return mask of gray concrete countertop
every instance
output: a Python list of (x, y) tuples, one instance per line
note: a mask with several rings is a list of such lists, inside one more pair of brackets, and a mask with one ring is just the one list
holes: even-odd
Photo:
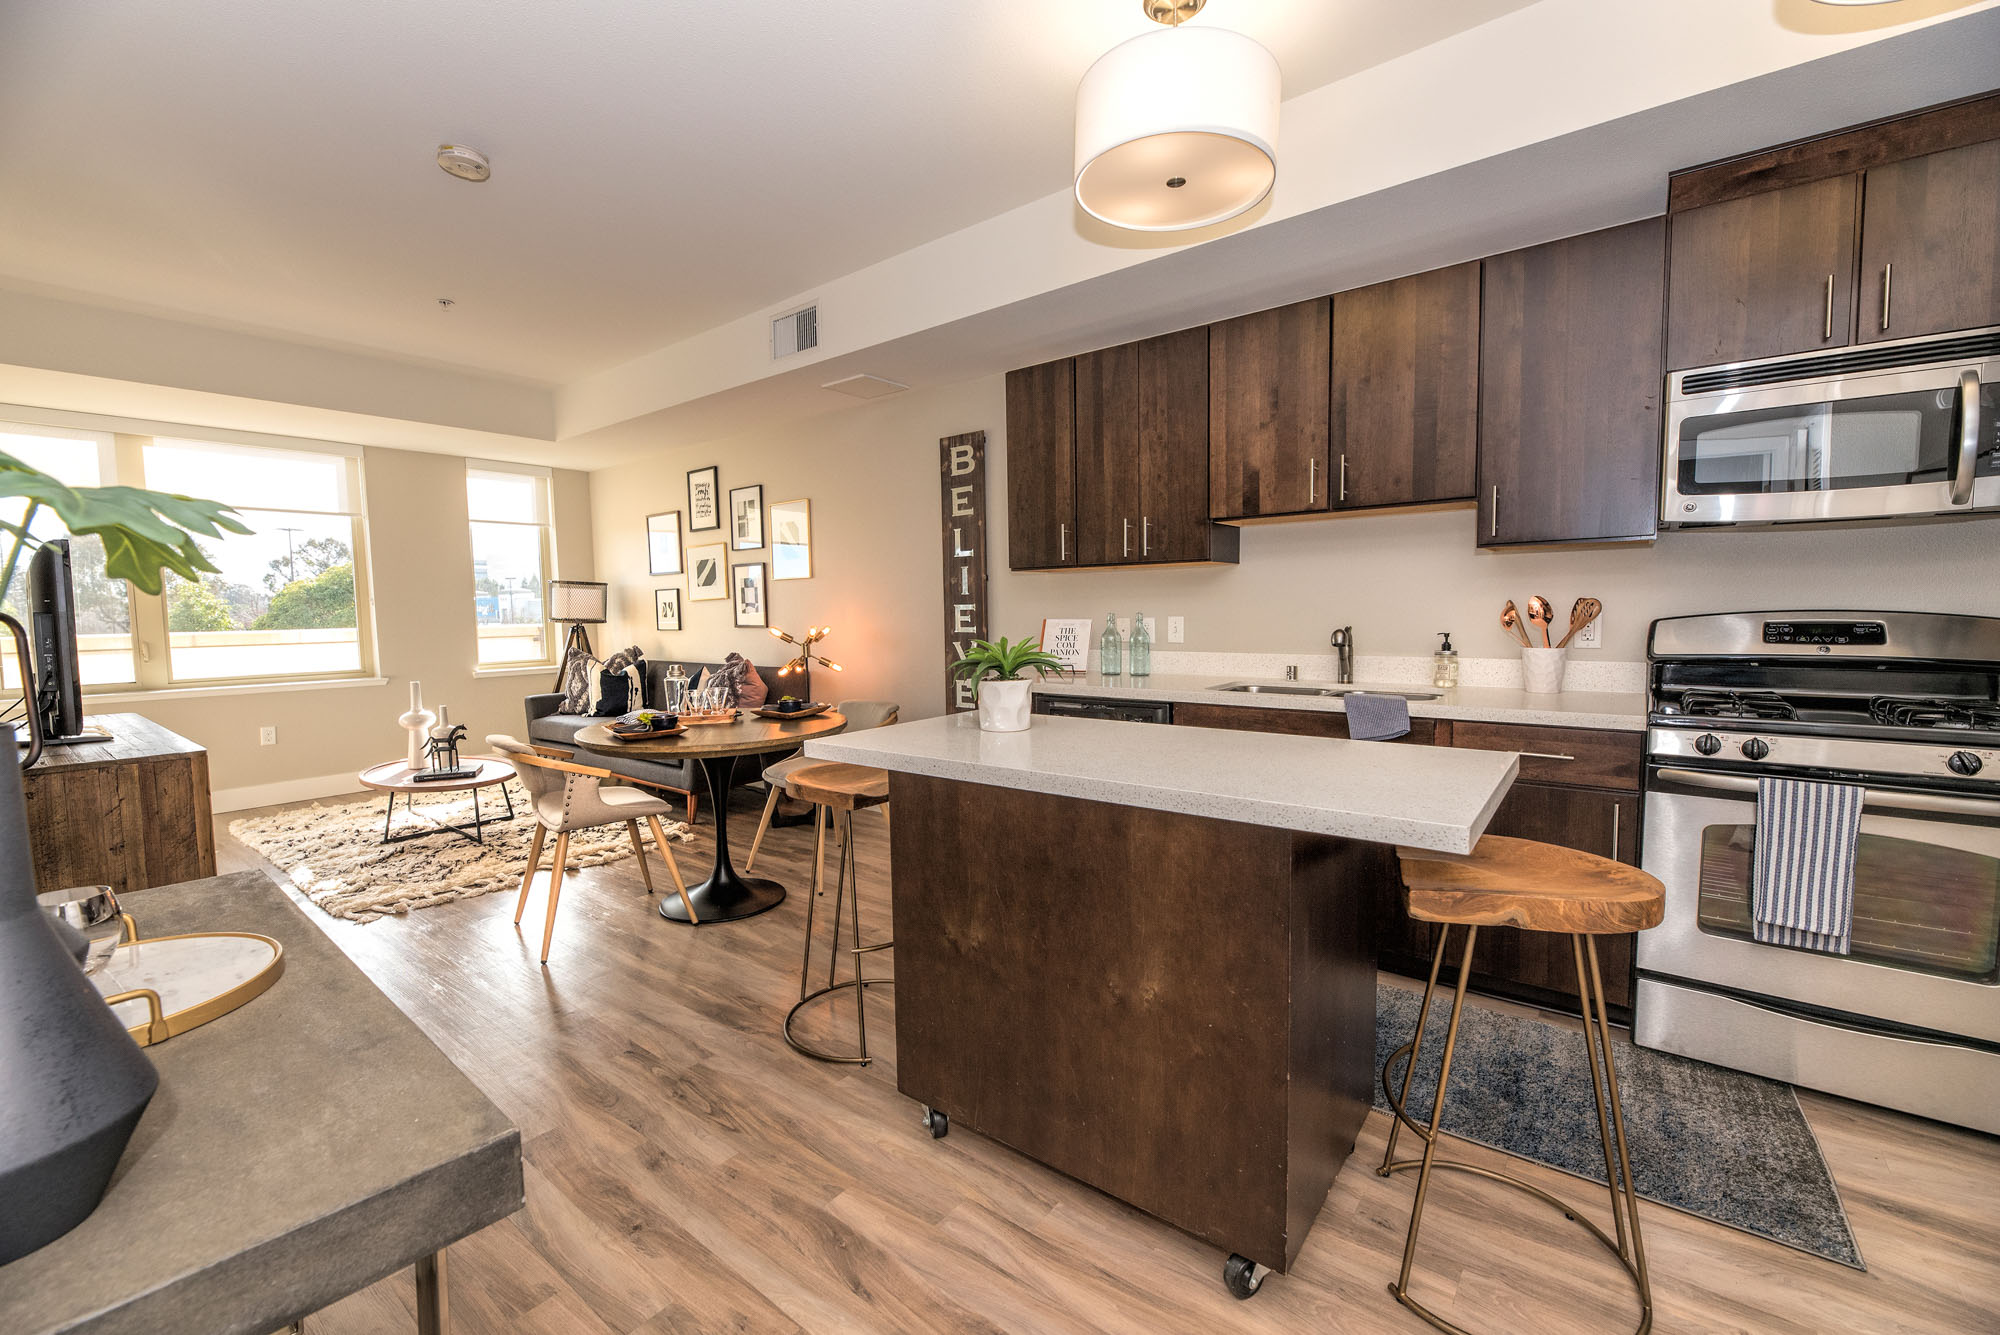
[(71, 1233), (0, 1270), (0, 1331), (146, 1335), (173, 1333), (267, 1335), (515, 1211), (524, 1201), (520, 1135), (506, 1118), (264, 874), (247, 872), (131, 893), (122, 900), (146, 937), (210, 930), (244, 930), (271, 936), (284, 946), (285, 973), (268, 991), (234, 1012), (147, 1050), (162, 1077), (102, 1205)]
[(1322, 834), (1460, 853), (1470, 852), (1513, 780), (1519, 764), (1514, 753), (1414, 746), (1059, 717), (1036, 717), (1028, 730), (1014, 733), (981, 732), (974, 713), (929, 719), (807, 742), (806, 756), (914, 774)]
[[(1566, 692), (1555, 695), (1536, 695), (1517, 689), (1463, 687), (1440, 692), (1437, 700), (1410, 700), (1409, 707), (1412, 717), (1644, 732), (1648, 706), (1644, 694)], [(1050, 677), (1036, 682), (1033, 689), (1042, 694), (1345, 713), (1343, 702), (1337, 697), (1218, 691), (1215, 687), (1237, 681), (1264, 681), (1258, 678), (1199, 675), (1105, 676), (1093, 673), (1069, 677)], [(1376, 690), (1429, 692), (1435, 688), (1407, 683), (1375, 684)], [(1273, 686), (1328, 686), (1332, 683), (1268, 681)], [(1356, 683), (1353, 689), (1370, 690), (1369, 683)]]

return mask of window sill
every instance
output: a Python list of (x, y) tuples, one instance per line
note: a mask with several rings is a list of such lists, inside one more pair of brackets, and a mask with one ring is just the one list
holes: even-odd
[(553, 662), (539, 664), (513, 665), (485, 667), (476, 667), (473, 672), (475, 679), (531, 676), (549, 676), (557, 670), (558, 665)]
[(380, 687), (388, 685), (390, 678), (378, 677), (346, 677), (308, 680), (237, 683), (202, 686), (181, 686), (153, 689), (124, 689), (107, 692), (84, 692), (83, 701), (85, 708), (108, 703), (134, 703), (146, 701), (238, 696), (326, 689)]

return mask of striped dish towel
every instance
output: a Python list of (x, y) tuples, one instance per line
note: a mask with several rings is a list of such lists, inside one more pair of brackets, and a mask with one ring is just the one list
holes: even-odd
[(1857, 844), (1865, 790), (1859, 786), (1762, 777), (1759, 782), (1752, 906), (1754, 940), (1844, 955), (1850, 952)]

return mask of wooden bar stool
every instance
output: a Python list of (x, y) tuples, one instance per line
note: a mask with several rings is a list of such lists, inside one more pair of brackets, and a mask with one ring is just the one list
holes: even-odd
[[(865, 994), (868, 987), (894, 984), (893, 978), (865, 978), (862, 973), (862, 956), (893, 947), (893, 941), (864, 945), (860, 937), (858, 899), (858, 866), (854, 854), (852, 817), (855, 811), (880, 806), (889, 801), (888, 775), (885, 771), (847, 763), (814, 763), (783, 776), (786, 792), (795, 799), (815, 805), (815, 850), (813, 890), (809, 897), (800, 980), (800, 999), (789, 1011), (784, 1023), (784, 1038), (796, 1051), (821, 1061), (861, 1065), (870, 1064), (865, 1025)], [(858, 1056), (831, 1053), (812, 1047), (793, 1035), (793, 1023), (802, 1007), (848, 988), (854, 991), (857, 1017)], [(836, 816), (840, 823), (840, 852), (833, 917), (833, 939), (826, 986), (809, 992), (815, 907), (823, 878), (826, 835)], [(843, 899), (849, 901), (852, 935), (853, 979), (837, 981), (840, 946), (840, 917)]]
[[(1488, 835), (1467, 856), (1398, 848), (1410, 917), (1443, 925), (1412, 1039), (1388, 1058), (1381, 1078), (1394, 1114), (1380, 1175), (1420, 1170), (1398, 1279), (1388, 1287), (1398, 1301), (1438, 1329), (1460, 1335), (1469, 1333), (1421, 1305), (1408, 1291), (1432, 1169), (1453, 1169), (1508, 1183), (1552, 1205), (1585, 1228), (1621, 1261), (1636, 1285), (1643, 1311), (1636, 1335), (1651, 1330), (1653, 1307), (1607, 1020), (1595, 935), (1638, 931), (1658, 925), (1664, 914), (1662, 883), (1638, 869), (1595, 855), (1538, 842)], [(1461, 1014), (1479, 929), (1485, 925), (1570, 934), (1616, 1234), (1615, 1240), (1571, 1205), (1517, 1177), (1480, 1166), (1437, 1158), (1437, 1145)], [(1455, 927), (1465, 928), (1464, 943), (1429, 1126), (1420, 1125), (1406, 1113), (1405, 1106), (1440, 972)], [(1397, 1136), (1405, 1125), (1425, 1143), (1421, 1159), (1396, 1160)], [(1391, 1087), (1391, 1067), (1407, 1057), (1400, 1093)]]

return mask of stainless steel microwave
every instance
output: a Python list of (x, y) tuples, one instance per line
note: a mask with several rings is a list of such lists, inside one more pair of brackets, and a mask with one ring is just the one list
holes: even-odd
[(1662, 518), (1664, 526), (1775, 523), (2000, 512), (2000, 326), (1988, 329), (1678, 372), (1671, 375), (1663, 459)]

